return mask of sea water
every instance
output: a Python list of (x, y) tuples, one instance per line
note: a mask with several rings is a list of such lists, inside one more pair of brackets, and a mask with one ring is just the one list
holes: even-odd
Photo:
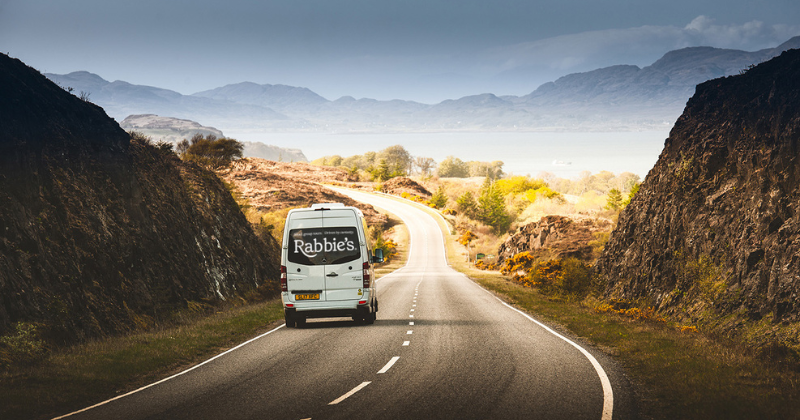
[(369, 151), (379, 151), (392, 145), (402, 145), (412, 156), (429, 157), (440, 162), (450, 155), (465, 161), (503, 161), (503, 171), (509, 174), (536, 176), (542, 172), (549, 172), (563, 178), (576, 178), (583, 170), (595, 173), (605, 170), (615, 173), (632, 172), (643, 178), (656, 162), (669, 134), (665, 131), (623, 132), (593, 132), (585, 133), (563, 132), (467, 132), (338, 134), (334, 133), (271, 133), (225, 130), (225, 135), (243, 141), (257, 141), (281, 147), (301, 149), (309, 161), (325, 156), (338, 155), (345, 157), (362, 154)]

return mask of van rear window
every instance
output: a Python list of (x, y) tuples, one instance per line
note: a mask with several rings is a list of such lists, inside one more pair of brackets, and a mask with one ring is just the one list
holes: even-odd
[(357, 228), (353, 227), (330, 227), (328, 228), (310, 228), (289, 230), (288, 260), (293, 263), (305, 265), (341, 264), (361, 258)]

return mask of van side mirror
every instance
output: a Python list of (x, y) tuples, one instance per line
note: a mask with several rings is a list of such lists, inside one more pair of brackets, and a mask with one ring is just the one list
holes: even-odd
[(372, 263), (383, 263), (384, 261), (383, 250), (379, 248), (374, 249), (374, 254), (372, 258)]

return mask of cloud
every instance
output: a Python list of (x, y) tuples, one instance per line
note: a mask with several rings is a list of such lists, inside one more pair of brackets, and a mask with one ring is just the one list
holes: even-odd
[(714, 19), (701, 15), (696, 18), (681, 30), (683, 37), (696, 44), (708, 45), (723, 48), (754, 50), (771, 47), (783, 42), (794, 36), (800, 34), (800, 26), (783, 24), (773, 25), (766, 25), (762, 22), (756, 20), (737, 25), (716, 25)]
[(581, 71), (616, 64), (648, 65), (668, 51), (691, 46), (709, 46), (750, 51), (774, 47), (800, 33), (800, 25), (767, 25), (759, 21), (752, 21), (741, 24), (722, 25), (707, 17), (700, 15), (684, 27), (670, 26), (645, 26), (623, 29), (600, 30), (560, 36), (487, 50), (480, 57), (481, 67), (477, 70), (484, 73), (511, 71), (522, 68), (558, 71)]

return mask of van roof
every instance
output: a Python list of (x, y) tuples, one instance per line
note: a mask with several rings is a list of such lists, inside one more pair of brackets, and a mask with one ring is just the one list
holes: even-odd
[(328, 209), (339, 208), (343, 208), (346, 206), (342, 203), (315, 203), (310, 206), (311, 209), (318, 210)]

